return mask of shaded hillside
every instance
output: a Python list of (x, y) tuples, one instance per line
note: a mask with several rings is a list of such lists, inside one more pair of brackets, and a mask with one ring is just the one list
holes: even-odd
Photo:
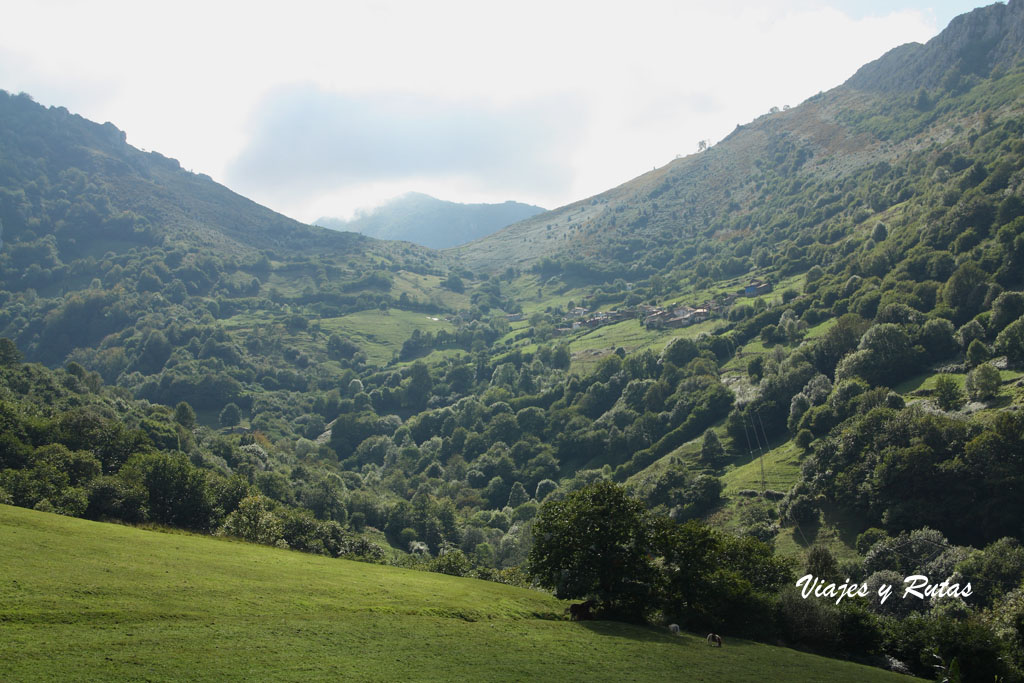
[[(212, 181), (209, 177), (182, 170), (178, 162), (155, 152), (145, 153), (125, 143), (125, 134), (110, 123), (98, 125), (60, 107), (42, 108), (25, 95), (0, 94), (0, 187), (8, 190), (0, 195), (0, 215), (7, 241), (15, 241), (25, 229), (36, 233), (54, 231), (64, 246), (76, 238), (92, 241), (101, 236), (141, 244), (161, 244), (168, 240), (247, 255), (254, 250), (286, 246), (294, 250), (334, 250), (340, 252), (369, 248), (369, 242), (360, 236), (330, 232), (306, 226), (259, 205)], [(103, 199), (100, 206), (86, 204), (80, 193), (90, 184)], [(59, 193), (68, 204), (52, 206), (45, 217), (38, 214), (43, 204)], [(42, 177), (49, 187), (39, 184)]]
[(436, 249), (449, 248), (484, 237), (506, 226), (544, 211), (542, 208), (511, 201), (500, 204), (463, 204), (441, 200), (419, 193), (408, 193), (390, 201), (379, 207), (360, 213), (349, 221), (327, 217), (321, 218), (315, 223), (336, 230), (349, 230), (380, 239), (408, 241)]
[[(251, 409), (254, 395), (286, 394), (340, 379), (372, 358), (390, 358), (414, 329), (437, 327), (426, 316), (469, 306), (464, 297), (439, 286), (446, 269), (435, 253), (416, 245), (388, 243), (359, 235), (303, 225), (252, 202), (154, 152), (146, 154), (126, 144), (124, 134), (110, 123), (98, 125), (60, 108), (43, 108), (26, 95), (1, 94), (0, 106), (0, 335), (12, 339), (29, 359), (60, 366), (72, 358), (140, 397), (171, 404), (188, 399), (206, 421), (216, 422), (219, 412), (230, 402)], [(345, 315), (395, 308), (409, 312), (397, 322), (399, 338), (366, 336), (353, 341)], [(286, 413), (268, 405), (265, 411), (278, 419)]]

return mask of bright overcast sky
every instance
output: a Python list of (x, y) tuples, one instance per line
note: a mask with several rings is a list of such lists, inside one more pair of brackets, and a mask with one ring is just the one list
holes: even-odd
[(569, 2), (522, 0), (512, 3), (449, 0), (238, 3), (181, 0), (171, 3), (52, 0), (0, 0), (0, 87), (122, 128), (133, 146), (161, 152), (259, 202), (306, 222), (325, 215), (340, 216), (410, 190), (462, 202), (518, 200), (553, 208), (600, 192), (695, 149), (700, 138), (715, 141), (774, 106), (794, 105), (847, 79), (860, 66), (903, 42), (925, 42), (975, 2), (951, 0), (717, 0), (710, 2), (655, 0)]

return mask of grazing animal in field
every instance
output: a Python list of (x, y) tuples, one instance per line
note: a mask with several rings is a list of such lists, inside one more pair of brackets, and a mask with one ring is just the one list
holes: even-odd
[(572, 621), (590, 620), (594, 619), (591, 609), (594, 603), (588, 600), (588, 601), (582, 603), (570, 605), (569, 609), (570, 613), (570, 617)]
[(718, 647), (723, 647), (723, 641), (720, 635), (712, 633), (709, 633), (707, 637), (707, 642), (709, 646)]
[(680, 627), (676, 624), (670, 624), (668, 627), (670, 631), (673, 635), (678, 635), (680, 631)]

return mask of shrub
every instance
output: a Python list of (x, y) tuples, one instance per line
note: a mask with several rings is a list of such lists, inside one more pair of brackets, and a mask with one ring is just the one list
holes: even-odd
[(228, 403), (222, 410), (219, 416), (219, 421), (222, 427), (232, 427), (238, 425), (241, 421), (241, 412), (238, 406), (234, 403)]
[(967, 364), (972, 367), (978, 366), (988, 360), (991, 356), (991, 351), (986, 344), (979, 339), (973, 339), (967, 348), (966, 357)]
[(1001, 383), (1001, 378), (998, 370), (989, 364), (985, 363), (978, 366), (968, 374), (966, 382), (966, 390), (968, 395), (972, 400), (985, 401), (989, 400), (998, 394)]
[(271, 501), (263, 496), (256, 495), (247, 497), (241, 501), (237, 509), (228, 516), (221, 531), (226, 535), (237, 537), (250, 542), (268, 545), (273, 545), (282, 539), (283, 529), (281, 520), (273, 513)]
[(940, 408), (944, 410), (956, 410), (963, 406), (965, 399), (963, 391), (955, 380), (951, 377), (947, 375), (940, 375), (936, 378), (935, 391), (936, 400)]
[(1018, 363), (1024, 361), (1024, 317), (1023, 317), (1010, 324), (999, 333), (995, 341), (995, 352), (1000, 355), (1006, 355), (1011, 362)]

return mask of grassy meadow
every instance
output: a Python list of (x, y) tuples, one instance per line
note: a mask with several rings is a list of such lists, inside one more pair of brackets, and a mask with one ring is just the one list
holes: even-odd
[(868, 681), (900, 679), (884, 671), (728, 637), (723, 649), (711, 649), (696, 635), (671, 636), (666, 630), (607, 622), (569, 622), (562, 617), (565, 605), (544, 593), (481, 581), (308, 555), (221, 539), (98, 523), (0, 505), (0, 672), (0, 680), (298, 680), (333, 679), (382, 681), (405, 680), (690, 680), (694, 681), (793, 680)]
[(440, 330), (454, 331), (454, 326), (439, 316), (416, 312), (393, 309), (383, 312), (375, 309), (353, 313), (337, 318), (325, 318), (320, 320), (321, 328), (326, 334), (339, 333), (356, 343), (367, 355), (369, 362), (374, 365), (383, 365), (392, 360), (393, 355), (400, 351), (404, 342), (411, 336), (414, 329), (435, 333)]

